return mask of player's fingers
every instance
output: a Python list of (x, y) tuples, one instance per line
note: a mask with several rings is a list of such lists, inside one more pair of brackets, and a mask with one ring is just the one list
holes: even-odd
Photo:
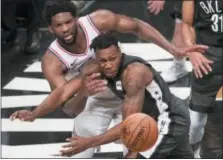
[(199, 66), (202, 72), (206, 74), (207, 76), (208, 73), (208, 71), (202, 62)]
[(63, 147), (61, 148), (67, 148), (74, 147), (75, 143), (76, 142), (71, 142), (73, 143), (69, 143), (61, 146)]
[(73, 150), (73, 148), (71, 148), (67, 149), (58, 151), (60, 152), (62, 156), (70, 156), (68, 155), (72, 154)]
[(211, 72), (212, 72), (212, 68), (210, 64), (214, 63), (213, 62), (212, 60), (212, 62), (206, 61), (204, 64), (208, 71)]
[(101, 92), (106, 88), (104, 87), (99, 87), (95, 88), (92, 92), (92, 94), (95, 94)]
[(200, 67), (201, 66), (198, 66), (196, 71), (198, 75), (198, 78), (202, 78), (203, 77), (202, 74)]
[(152, 0), (148, 0), (147, 3), (149, 5), (150, 5), (154, 2)]
[(100, 78), (101, 74), (102, 73), (94, 73), (90, 75), (89, 78), (90, 80), (91, 78), (91, 80)]
[(153, 2), (151, 2), (148, 7), (148, 8), (151, 12), (151, 9), (153, 9), (155, 5)]
[(15, 120), (17, 118), (18, 112), (17, 111), (10, 116), (11, 121)]
[(154, 12), (155, 15), (159, 14), (162, 8), (160, 7), (162, 6), (157, 6), (155, 11)]
[(149, 7), (150, 12), (154, 14), (154, 13), (156, 9), (156, 5), (154, 4), (152, 4), (150, 8)]
[(193, 61), (192, 63), (193, 65), (194, 74), (196, 78), (199, 78), (198, 70), (199, 68), (197, 64)]
[(204, 51), (208, 49), (208, 46), (204, 45), (196, 45), (192, 46), (186, 49), (185, 51), (188, 52), (195, 52)]
[(194, 70), (194, 74), (197, 79), (199, 78), (199, 77), (196, 70)]

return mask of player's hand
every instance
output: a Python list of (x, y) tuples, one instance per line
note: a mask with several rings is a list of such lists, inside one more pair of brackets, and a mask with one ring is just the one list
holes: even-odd
[(201, 78), (203, 77), (203, 73), (204, 74), (208, 75), (207, 74), (212, 71), (211, 64), (214, 62), (210, 60), (205, 57), (205, 56), (198, 52), (191, 52), (188, 56), (192, 64), (195, 76), (197, 77), (195, 78)]
[(107, 81), (100, 79), (101, 75), (100, 73), (94, 73), (91, 75), (86, 77), (84, 81), (84, 85), (85, 91), (88, 96), (90, 96), (103, 91), (105, 88), (107, 84)]
[(35, 118), (32, 113), (31, 111), (27, 110), (21, 110), (14, 112), (10, 117), (10, 118), (12, 121), (16, 119), (18, 119), (22, 121), (28, 121), (32, 122), (36, 119)]
[(75, 154), (77, 154), (84, 151), (89, 148), (90, 148), (91, 143), (90, 138), (86, 138), (77, 136), (72, 136), (74, 137), (68, 138), (65, 140), (69, 142), (69, 143), (62, 146), (63, 149), (61, 150), (60, 151), (61, 156), (65, 156), (70, 157)]
[(188, 56), (191, 52), (195, 52), (204, 53), (207, 51), (208, 47), (209, 46), (203, 45), (192, 45), (194, 46), (185, 47), (181, 48), (175, 47), (173, 51), (172, 52), (173, 55), (177, 57), (183, 57)]
[(159, 14), (161, 10), (162, 11), (164, 8), (165, 0), (148, 0), (147, 2), (148, 6), (147, 7), (150, 12), (155, 15)]
[(128, 151), (128, 153), (123, 157), (126, 159), (136, 159), (137, 158), (137, 154), (139, 153), (135, 152)]

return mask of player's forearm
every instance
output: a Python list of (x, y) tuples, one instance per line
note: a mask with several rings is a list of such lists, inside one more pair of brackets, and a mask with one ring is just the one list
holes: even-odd
[(33, 110), (33, 116), (36, 118), (40, 117), (55, 110), (57, 108), (61, 106), (68, 98), (65, 95), (64, 97), (64, 92), (63, 88), (58, 88), (54, 90), (42, 103)]
[(116, 141), (120, 139), (120, 130), (121, 124), (119, 124), (115, 126), (107, 131), (103, 134), (96, 136), (92, 137), (92, 140), (91, 147), (95, 147), (101, 145), (109, 143)]
[(78, 92), (77, 95), (72, 98), (67, 102), (65, 103), (63, 108), (62, 110), (71, 117), (74, 117), (83, 111), (85, 107), (87, 98), (83, 92)]
[(182, 37), (185, 45), (187, 46), (191, 46), (195, 44), (195, 38), (196, 40), (195, 36), (196, 38), (195, 29), (193, 27), (185, 23), (182, 23)]
[(137, 19), (138, 23), (137, 32), (136, 30), (136, 35), (140, 38), (147, 41), (151, 41), (157, 45), (161, 47), (172, 54), (174, 54), (175, 50), (175, 46), (170, 43), (160, 32), (150, 25), (142, 21)]

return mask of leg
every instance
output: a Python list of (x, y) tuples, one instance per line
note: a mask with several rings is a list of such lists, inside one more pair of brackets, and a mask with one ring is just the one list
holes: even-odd
[[(165, 71), (162, 72), (161, 75), (163, 78), (167, 83), (171, 83), (177, 80), (178, 79), (183, 77), (188, 74), (187, 70), (186, 69), (186, 62), (185, 58), (181, 59), (183, 58), (174, 57), (172, 66)], [(174, 34), (172, 39), (172, 43), (176, 46), (178, 47), (182, 47), (183, 46), (183, 42), (181, 34), (182, 23), (180, 19), (176, 18), (175, 21), (175, 25)]]
[(194, 157), (192, 149), (189, 143), (189, 137), (183, 136), (185, 137), (178, 138), (178, 143), (176, 147), (166, 158), (171, 159), (193, 159)]
[(191, 120), (190, 133), (190, 141), (192, 148), (193, 149), (195, 158), (200, 158), (201, 141), (204, 134), (204, 128), (207, 122), (207, 117), (208, 117), (207, 113), (202, 113), (191, 110), (190, 111)]
[(215, 99), (218, 91), (222, 84), (222, 75), (217, 75), (213, 73), (209, 73), (211, 74), (207, 75), (201, 79), (196, 79), (193, 73), (192, 78), (192, 86), (190, 104), (190, 115), (191, 119), (190, 134), (190, 143), (193, 149), (195, 158), (200, 158), (200, 144), (204, 134), (204, 128), (207, 122), (207, 113), (212, 112), (214, 108), (215, 103)]
[(32, 4), (32, 8), (29, 9), (29, 13), (30, 17), (29, 16), (30, 22), (30, 23), (27, 28), (27, 42), (25, 48), (26, 52), (29, 53), (35, 53), (39, 50), (40, 46), (41, 35), (40, 34), (39, 30), (42, 12), (44, 1), (40, 0), (31, 0)]
[[(1, 21), (2, 27), (2, 43), (1, 41), (2, 50), (3, 52), (11, 50), (15, 46), (17, 46), (18, 41), (17, 34), (17, 30), (16, 32), (17, 27), (16, 18), (16, 2), (15, 2), (11, 0), (3, 0), (2, 3), (2, 23)], [(20, 47), (15, 47), (16, 51), (12, 50), (14, 52), (19, 52), (18, 48)]]

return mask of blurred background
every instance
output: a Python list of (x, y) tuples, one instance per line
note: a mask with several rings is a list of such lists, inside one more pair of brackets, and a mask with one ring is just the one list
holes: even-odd
[[(70, 136), (70, 132), (66, 131), (44, 129), (41, 123), (38, 129), (23, 129), (11, 127), (8, 119), (10, 114), (19, 109), (28, 108), (33, 109), (50, 91), (44, 88), (46, 83), (40, 69), (40, 58), (43, 54), (48, 46), (54, 39), (49, 33), (42, 17), (42, 11), (47, 0), (1, 0), (1, 35), (2, 81), (2, 91), (2, 102), (1, 113), (2, 121), (1, 142), (4, 147), (20, 146), (42, 144), (48, 144), (64, 142), (65, 138)], [(147, 0), (130, 0), (126, 1), (108, 0), (100, 0), (78, 1), (70, 0), (78, 7), (78, 16), (83, 16), (92, 12), (98, 9), (107, 9), (117, 13), (138, 18), (152, 25), (158, 30), (170, 41), (172, 37), (174, 28), (174, 19), (170, 16), (173, 11), (173, 7), (177, 1), (166, 1), (164, 10), (155, 16), (147, 10)], [(210, 114), (203, 142), (203, 158), (222, 158), (222, 129), (223, 129), (221, 101), (218, 101), (218, 106), (214, 113)], [(58, 122), (68, 122), (63, 120), (69, 119), (60, 109), (42, 118)], [(133, 35), (116, 33), (122, 43), (133, 43), (138, 44), (145, 43)], [(96, 154), (95, 158), (115, 158), (121, 155), (121, 151), (109, 151), (109, 147), (105, 152)], [(189, 88), (190, 84), (190, 72), (189, 75), (169, 86), (174, 87)], [(2, 153), (6, 159), (9, 152), (9, 148), (5, 148)], [(38, 89), (30, 89), (28, 82), (36, 85)], [(173, 60), (171, 56), (162, 63), (165, 69), (165, 62)], [(30, 67), (34, 67), (38, 65), (37, 69), (29, 71)], [(28, 103), (23, 103), (24, 99), (28, 100)], [(37, 98), (33, 97), (38, 96)]]

